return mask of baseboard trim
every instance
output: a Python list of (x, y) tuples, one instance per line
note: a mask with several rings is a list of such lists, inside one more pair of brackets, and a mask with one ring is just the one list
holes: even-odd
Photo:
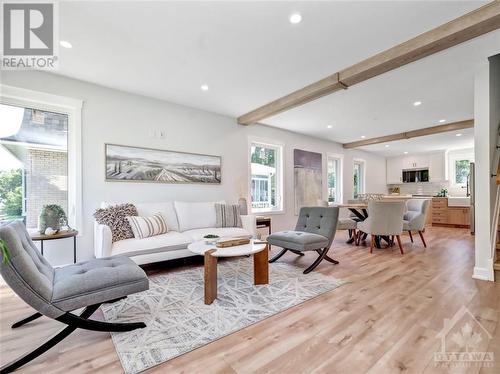
[(489, 281), (494, 281), (493, 267), (492, 263), (490, 268), (474, 267), (472, 278), (480, 280)]

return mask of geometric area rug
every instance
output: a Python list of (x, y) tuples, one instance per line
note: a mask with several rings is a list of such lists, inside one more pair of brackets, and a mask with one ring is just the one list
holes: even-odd
[(112, 304), (105, 304), (101, 306), (106, 322), (133, 322), (144, 321), (148, 327), (125, 333), (112, 333), (112, 339), (124, 370), (126, 374), (134, 374), (162, 363), (262, 320), (338, 287), (346, 282), (314, 272), (304, 276), (302, 268), (284, 263), (274, 263), (269, 265), (270, 281), (268, 285), (253, 285), (253, 259), (244, 257), (238, 259), (218, 262), (218, 298), (210, 305), (204, 305), (204, 280), (203, 267), (196, 268), (160, 275), (150, 276), (150, 290), (135, 294)]

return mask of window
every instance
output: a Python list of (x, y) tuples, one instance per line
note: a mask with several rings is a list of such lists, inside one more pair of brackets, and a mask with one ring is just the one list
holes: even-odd
[(474, 155), (473, 150), (467, 149), (464, 150), (450, 151), (449, 156), (449, 178), (452, 186), (454, 185), (458, 187), (459, 186), (461, 187), (466, 186), (468, 179), (470, 171), (470, 163), (474, 161)]
[(66, 214), (70, 226), (78, 229), (82, 234), (81, 175), (81, 113), (82, 101), (44, 93), (4, 85), (0, 85), (0, 200), (0, 221), (10, 219), (19, 219), (24, 221), (28, 229), (37, 229), (39, 214), (44, 205), (55, 204), (60, 206)]
[(353, 195), (356, 200), (360, 194), (364, 194), (364, 161), (358, 160), (354, 161), (353, 170), (353, 191), (354, 191)]
[(341, 159), (338, 157), (328, 156), (327, 161), (327, 186), (328, 192), (327, 194), (329, 203), (342, 203), (341, 190), (342, 183), (341, 178)]
[(455, 160), (455, 166), (454, 183), (457, 184), (465, 184), (467, 183), (467, 179), (470, 171), (470, 160), (466, 159), (464, 160)]
[(38, 227), (38, 217), (44, 205), (55, 204), (61, 207), (67, 215), (68, 209), (68, 162), (67, 153), (68, 115), (29, 108), (0, 104), (0, 115), (3, 121), (7, 126), (0, 130), (0, 150), (3, 160), (8, 160), (0, 165), (0, 219), (22, 219), (30, 230)]
[(259, 212), (282, 211), (282, 192), (281, 159), (282, 147), (278, 145), (265, 144), (252, 142), (250, 148), (250, 167), (251, 181), (250, 192), (252, 212)]

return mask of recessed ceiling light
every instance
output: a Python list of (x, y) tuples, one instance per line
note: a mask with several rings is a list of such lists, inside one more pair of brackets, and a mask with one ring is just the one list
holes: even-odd
[(415, 106), (419, 106), (423, 103), (420, 101), (416, 101), (412, 104)]
[(330, 129), (334, 126), (331, 125), (327, 125), (327, 128)]
[(202, 86), (200, 87), (202, 91), (208, 91), (209, 88), (207, 84), (202, 84), (204, 85), (200, 85)]
[(408, 154), (408, 151), (404, 151), (404, 154)]
[(440, 118), (439, 123), (443, 123), (446, 122), (446, 119), (441, 119)]
[(72, 48), (72, 44), (71, 43), (67, 41), (61, 40), (60, 43), (61, 46), (68, 49)]
[(456, 136), (459, 137), (463, 135), (461, 133), (457, 133)]
[(291, 15), (289, 19), (290, 23), (295, 24), (297, 24), (301, 22), (302, 18), (301, 14), (297, 13), (295, 13)]
[(363, 135), (362, 134), (361, 139), (365, 139), (366, 137), (367, 136)]
[(390, 146), (387, 144), (386, 143), (385, 148), (388, 148)]

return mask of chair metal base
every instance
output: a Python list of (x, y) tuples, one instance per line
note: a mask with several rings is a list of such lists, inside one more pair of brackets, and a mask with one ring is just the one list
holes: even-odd
[[(313, 270), (320, 264), (322, 260), (325, 260), (331, 263), (335, 264), (339, 264), (339, 262), (338, 261), (333, 259), (326, 255), (329, 249), (330, 248), (325, 248), (321, 249), (317, 249), (316, 251), (319, 255), (317, 259), (307, 268), (303, 271), (304, 275), (309, 273)], [(302, 252), (294, 250), (283, 248), (279, 253), (269, 260), (269, 264), (274, 262), (280, 258), (288, 251), (290, 251), (294, 253), (302, 256), (304, 255)]]
[[(101, 303), (85, 307), (80, 315), (75, 315), (68, 312), (55, 319), (57, 320), (67, 325), (67, 326), (41, 345), (32, 351), (25, 354), (13, 361), (5, 365), (0, 368), (0, 374), (9, 373), (14, 371), (41, 355), (56, 345), (63, 340), (78, 328), (94, 331), (109, 332), (119, 332), (130, 331), (147, 326), (143, 323), (110, 323), (87, 319), (100, 307)], [(12, 328), (16, 328), (40, 317), (41, 313), (36, 313), (12, 325)]]

